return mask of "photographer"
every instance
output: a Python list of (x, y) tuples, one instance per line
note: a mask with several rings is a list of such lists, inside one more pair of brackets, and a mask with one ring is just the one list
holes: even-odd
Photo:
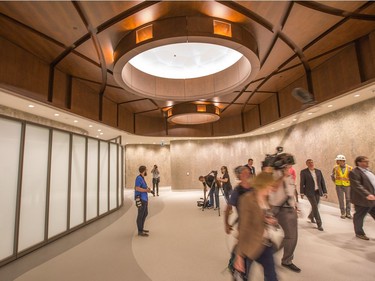
[(201, 181), (204, 187), (204, 204), (206, 201), (206, 197), (207, 185), (210, 189), (209, 193), (208, 195), (210, 199), (209, 200), (209, 207), (207, 208), (212, 208), (214, 205), (214, 196), (215, 198), (215, 210), (219, 208), (219, 189), (217, 185), (217, 178), (216, 180), (217, 175), (217, 171), (213, 171), (208, 174), (208, 175), (199, 177), (199, 181)]
[(224, 193), (224, 196), (227, 203), (229, 201), (229, 197), (232, 191), (232, 186), (231, 184), (229, 175), (228, 170), (226, 166), (222, 166), (221, 169), (221, 173), (224, 175), (218, 179), (221, 182)]

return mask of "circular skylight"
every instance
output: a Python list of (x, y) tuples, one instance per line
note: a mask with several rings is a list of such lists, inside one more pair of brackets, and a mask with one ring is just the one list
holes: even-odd
[(205, 43), (179, 43), (162, 46), (148, 50), (132, 58), (129, 63), (139, 70), (153, 76), (172, 79), (188, 79), (202, 77), (216, 73), (226, 69), (237, 62), (242, 56), (242, 54), (232, 49), (222, 46)]

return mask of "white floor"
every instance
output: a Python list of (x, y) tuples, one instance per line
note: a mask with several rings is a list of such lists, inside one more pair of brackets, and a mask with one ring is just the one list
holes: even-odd
[[(232, 280), (226, 268), (234, 238), (225, 234), (223, 224), (223, 214), (213, 210), (201, 210), (195, 203), (202, 196), (202, 191), (190, 191), (172, 192), (167, 187), (160, 191), (160, 197), (150, 197), (149, 216), (146, 221), (146, 228), (150, 230), (150, 237), (138, 237), (135, 223), (136, 209), (133, 204), (131, 191), (126, 191), (125, 207), (121, 214), (102, 219), (102, 223), (107, 220), (107, 225), (97, 233), (78, 242), (74, 246), (70, 240), (70, 246), (64, 249), (64, 238), (58, 242), (60, 251), (55, 254), (50, 254), (56, 246), (52, 244), (45, 249), (40, 250), (0, 269), (0, 280), (35, 281), (67, 281), (113, 281), (118, 280), (141, 281), (171, 281)], [(338, 207), (321, 204), (320, 209), (324, 229), (323, 233), (317, 230), (316, 225), (309, 223), (306, 217), (309, 210), (308, 200), (300, 200), (302, 215), (299, 219), (299, 240), (295, 254), (294, 263), (302, 269), (302, 273), (294, 273), (280, 266), (280, 252), (275, 255), (279, 280), (292, 281), (370, 281), (375, 280), (375, 223), (369, 215), (365, 221), (365, 230), (371, 241), (364, 241), (354, 237), (352, 220), (340, 219)], [(259, 281), (263, 280), (260, 266), (255, 265), (252, 270), (252, 281)], [(71, 235), (82, 238), (81, 229)], [(222, 207), (225, 201), (221, 196)]]

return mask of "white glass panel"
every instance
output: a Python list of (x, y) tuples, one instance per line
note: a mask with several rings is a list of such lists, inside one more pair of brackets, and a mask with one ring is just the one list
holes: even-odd
[(78, 225), (84, 222), (84, 194), (85, 164), (85, 139), (84, 137), (73, 135), (72, 156), (71, 182), (71, 194), (70, 198), (71, 202), (70, 209), (70, 228)]
[(110, 210), (111, 210), (117, 207), (116, 199), (117, 193), (117, 145), (113, 143), (110, 143)]
[(87, 180), (87, 221), (97, 216), (97, 212), (98, 188), (98, 147), (99, 141), (92, 139), (88, 139), (88, 145)]
[(100, 198), (99, 203), (99, 214), (102, 214), (108, 211), (108, 143), (101, 141), (100, 144), (100, 171), (99, 194)]
[(121, 204), (121, 202), (122, 194), (121, 196), (122, 188), (121, 189), (122, 180), (121, 182), (122, 176), (122, 172), (121, 174), (122, 166), (122, 148), (123, 147), (119, 146), (118, 155), (118, 159), (119, 163), (118, 168), (118, 187), (117, 185), (118, 191), (118, 196), (117, 200), (118, 202), (118, 206), (122, 205)]
[(15, 224), (16, 202), (18, 178), (19, 164), (20, 137), (21, 135), (21, 123), (1, 118), (0, 119), (0, 131), (5, 133), (0, 134), (0, 215), (0, 260), (1, 260), (13, 254), (14, 234)]
[(26, 128), (25, 143), (23, 167), (21, 200), (20, 215), (19, 252), (44, 240), (45, 220), (46, 186), (47, 180), (48, 149), (49, 135), (49, 130), (45, 128), (39, 127), (32, 125), (27, 125)]
[(70, 138), (67, 132), (54, 131), (52, 141), (51, 175), (50, 184), (50, 193), (49, 216), (49, 226), (48, 237), (52, 237), (66, 230), (67, 230), (67, 218), (68, 214), (67, 210), (68, 198), (69, 152), (69, 142)]

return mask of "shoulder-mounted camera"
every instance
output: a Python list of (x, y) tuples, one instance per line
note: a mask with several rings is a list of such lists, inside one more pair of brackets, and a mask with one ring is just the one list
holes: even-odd
[(267, 154), (263, 162), (262, 163), (262, 167), (271, 167), (276, 170), (280, 170), (285, 168), (288, 165), (294, 165), (295, 161), (293, 155), (292, 155), (288, 153), (283, 153), (283, 147), (278, 147), (276, 148), (277, 152), (276, 153), (271, 155)]

